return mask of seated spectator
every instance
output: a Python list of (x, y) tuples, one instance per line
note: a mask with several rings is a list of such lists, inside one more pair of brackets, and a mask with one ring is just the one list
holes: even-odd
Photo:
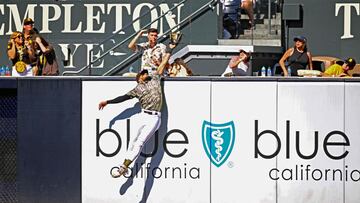
[[(284, 75), (284, 76), (288, 76), (288, 74), (287, 67), (291, 66), (291, 75), (297, 76), (297, 70), (302, 69), (306, 69), (307, 65), (310, 70), (312, 70), (313, 69), (312, 64), (312, 58), (311, 54), (308, 50), (306, 44), (307, 40), (305, 37), (301, 36), (297, 36), (293, 38), (295, 43), (294, 47), (290, 48), (286, 51), (282, 57), (279, 62), (279, 64), (283, 71)], [(287, 61), (288, 65), (285, 65), (285, 61)]]
[(192, 71), (188, 66), (182, 59), (178, 58), (177, 58), (171, 65), (168, 70), (169, 76), (172, 77), (184, 77), (193, 75)]
[(249, 67), (250, 53), (246, 52), (245, 50), (241, 49), (239, 55), (237, 56), (232, 57), (226, 69), (222, 75), (221, 75), (222, 77), (237, 76), (246, 76), (250, 75), (247, 72)]
[(356, 63), (356, 62), (353, 58), (349, 58), (344, 61), (345, 62), (339, 61), (332, 65), (327, 68), (324, 72), (322, 76), (325, 77), (351, 77), (348, 73), (348, 71), (353, 69), (355, 67)]
[(12, 76), (34, 76), (31, 64), (31, 62), (35, 56), (32, 47), (28, 44), (24, 42), (24, 36), (21, 32), (15, 31), (15, 33), (14, 31), (10, 37), (10, 38), (7, 49), (7, 53), (9, 58), (12, 62), (13, 65), (12, 70)]

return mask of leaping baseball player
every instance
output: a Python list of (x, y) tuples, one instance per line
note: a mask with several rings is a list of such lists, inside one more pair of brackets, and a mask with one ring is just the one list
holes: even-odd
[(144, 145), (149, 138), (159, 129), (161, 122), (161, 111), (163, 95), (161, 85), (160, 83), (162, 75), (170, 57), (172, 50), (176, 47), (176, 43), (170, 43), (167, 47), (164, 55), (162, 61), (158, 67), (156, 73), (150, 77), (147, 70), (143, 70), (136, 75), (137, 86), (133, 89), (124, 95), (115, 98), (111, 100), (101, 101), (98, 106), (99, 110), (101, 110), (108, 104), (113, 104), (122, 102), (136, 97), (139, 100), (142, 110), (140, 114), (143, 118), (144, 123), (139, 127), (138, 132), (136, 138), (132, 139), (130, 147), (125, 155), (125, 159), (122, 165), (118, 167), (113, 167), (110, 172), (112, 177), (115, 178), (119, 177), (127, 173), (129, 166), (139, 155)]

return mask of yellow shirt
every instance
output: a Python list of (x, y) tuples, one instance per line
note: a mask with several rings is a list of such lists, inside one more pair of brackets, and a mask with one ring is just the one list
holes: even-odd
[(335, 64), (334, 64), (330, 66), (325, 70), (324, 74), (325, 73), (326, 75), (333, 76), (340, 76), (343, 72), (344, 74), (344, 71), (341, 65)]

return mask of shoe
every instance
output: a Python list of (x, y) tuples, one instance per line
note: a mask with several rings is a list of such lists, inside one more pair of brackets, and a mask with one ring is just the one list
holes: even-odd
[(125, 174), (127, 174), (128, 170), (128, 168), (124, 166), (119, 166), (121, 167), (113, 167), (110, 172), (110, 173), (113, 178), (117, 178)]

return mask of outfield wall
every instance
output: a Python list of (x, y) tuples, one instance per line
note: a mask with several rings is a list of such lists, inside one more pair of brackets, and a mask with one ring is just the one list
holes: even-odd
[[(356, 203), (360, 201), (360, 171), (359, 128), (360, 79), (317, 78), (244, 78), (228, 79), (212, 78), (166, 79), (163, 84), (165, 99), (162, 114), (162, 124), (159, 131), (146, 145), (142, 155), (134, 165), (132, 172), (125, 177), (113, 180), (109, 173), (111, 167), (122, 162), (124, 152), (141, 121), (136, 114), (140, 109), (135, 100), (108, 106), (101, 112), (97, 108), (99, 101), (112, 98), (125, 93), (137, 84), (134, 80), (114, 77), (86, 78), (43, 78), (10, 80), (17, 86), (18, 110), (18, 135), (17, 174), (19, 202), (82, 202), (86, 203), (137, 202), (159, 203), (164, 202), (334, 202)], [(0, 80), (0, 87), (5, 80)]]

